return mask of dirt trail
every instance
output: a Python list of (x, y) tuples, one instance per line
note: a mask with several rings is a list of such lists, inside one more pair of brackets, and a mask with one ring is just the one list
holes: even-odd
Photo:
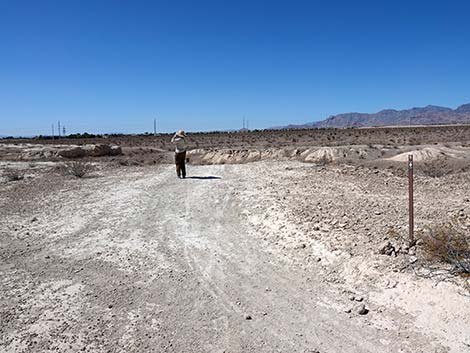
[(218, 166), (191, 167), (190, 174), (201, 178), (176, 180), (172, 166), (156, 169), (126, 170), (80, 181), (83, 185), (72, 191), (66, 189), (42, 201), (43, 207), (33, 222), (21, 215), (0, 220), (2, 259), (0, 265), (2, 297), (0, 301), (0, 352), (73, 352), (77, 351), (102, 352), (441, 352), (433, 339), (413, 329), (410, 322), (404, 336), (403, 330), (386, 324), (392, 318), (382, 318), (382, 326), (362, 316), (347, 314), (338, 299), (341, 295), (339, 288), (328, 286), (314, 273), (286, 264), (271, 253), (260, 240), (252, 236), (253, 231), (242, 215), (237, 180), (245, 177), (249, 166)]

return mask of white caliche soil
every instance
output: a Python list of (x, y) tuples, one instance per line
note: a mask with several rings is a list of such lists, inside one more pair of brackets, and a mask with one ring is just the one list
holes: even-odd
[[(201, 178), (177, 180), (172, 166), (104, 169), (82, 180), (61, 176), (52, 172), (40, 173), (21, 181), (0, 184), (0, 217), (0, 352), (6, 352), (298, 352), (468, 352), (470, 348), (470, 299), (460, 294), (458, 285), (417, 278), (410, 270), (398, 271), (407, 256), (391, 257), (376, 254), (390, 226), (402, 231), (406, 217), (405, 180), (386, 173), (354, 168), (319, 167), (295, 162), (260, 162), (251, 164), (190, 167), (190, 175)], [(449, 184), (445, 180), (423, 180), (422, 195), (416, 202), (427, 210), (418, 216), (418, 226), (453, 208), (470, 212), (464, 196), (470, 194), (467, 174)], [(370, 311), (360, 316), (357, 307), (363, 305)]]

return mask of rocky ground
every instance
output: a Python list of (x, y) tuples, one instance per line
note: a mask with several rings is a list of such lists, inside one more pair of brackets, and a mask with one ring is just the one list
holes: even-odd
[[(464, 278), (425, 278), (419, 275), (425, 263), (420, 246), (407, 248), (407, 180), (398, 168), (380, 168), (376, 165), (335, 163), (318, 164), (295, 161), (263, 161), (246, 164), (190, 166), (191, 180), (176, 180), (172, 165), (127, 167), (95, 160), (95, 171), (84, 180), (63, 175), (54, 161), (4, 162), (0, 167), (23, 169), (24, 179), (14, 181), (1, 180), (0, 188), (0, 291), (0, 352), (90, 351), (96, 352), (468, 352), (470, 348), (470, 323), (469, 298)], [(418, 229), (453, 216), (459, 217), (470, 226), (469, 172), (454, 170), (438, 179), (418, 173), (416, 181), (416, 225)]]

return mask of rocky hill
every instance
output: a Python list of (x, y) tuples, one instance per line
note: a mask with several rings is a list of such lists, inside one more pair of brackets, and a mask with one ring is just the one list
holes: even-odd
[(420, 108), (414, 108), (403, 110), (388, 109), (380, 111), (376, 113), (348, 113), (335, 115), (321, 121), (308, 123), (300, 125), (289, 125), (281, 128), (323, 128), (332, 127), (336, 128), (353, 127), (399, 126), (416, 125), (435, 125), (458, 124), (470, 124), (470, 104), (465, 104), (455, 109), (430, 105)]

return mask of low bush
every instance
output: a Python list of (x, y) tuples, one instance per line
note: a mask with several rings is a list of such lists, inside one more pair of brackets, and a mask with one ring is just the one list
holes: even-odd
[(7, 170), (6, 168), (3, 174), (7, 181), (11, 182), (12, 181), (16, 181), (23, 180), (24, 178), (24, 173), (20, 170), (16, 169), (12, 169), (8, 168)]
[(446, 175), (451, 173), (451, 169), (446, 158), (438, 158), (433, 160), (423, 162), (420, 167), (419, 165), (419, 170), (426, 176), (434, 178), (438, 178)]
[(450, 265), (449, 271), (455, 274), (470, 274), (470, 233), (466, 226), (462, 225), (458, 218), (455, 218), (446, 223), (430, 226), (426, 228), (422, 236), (422, 249), (427, 260), (433, 262), (439, 262)]
[(326, 154), (322, 154), (315, 162), (316, 165), (321, 166), (325, 166), (332, 163), (333, 162), (331, 158), (329, 158)]
[(464, 172), (468, 171), (470, 168), (470, 163), (467, 159), (462, 159), (441, 157), (439, 158), (425, 162), (419, 164), (417, 168), (422, 174), (429, 177), (436, 178), (442, 177), (450, 174)]
[(72, 161), (74, 162), (69, 162), (64, 165), (63, 170), (66, 175), (72, 175), (78, 178), (82, 178), (88, 174), (93, 170), (93, 166), (89, 163), (84, 162), (80, 161)]

